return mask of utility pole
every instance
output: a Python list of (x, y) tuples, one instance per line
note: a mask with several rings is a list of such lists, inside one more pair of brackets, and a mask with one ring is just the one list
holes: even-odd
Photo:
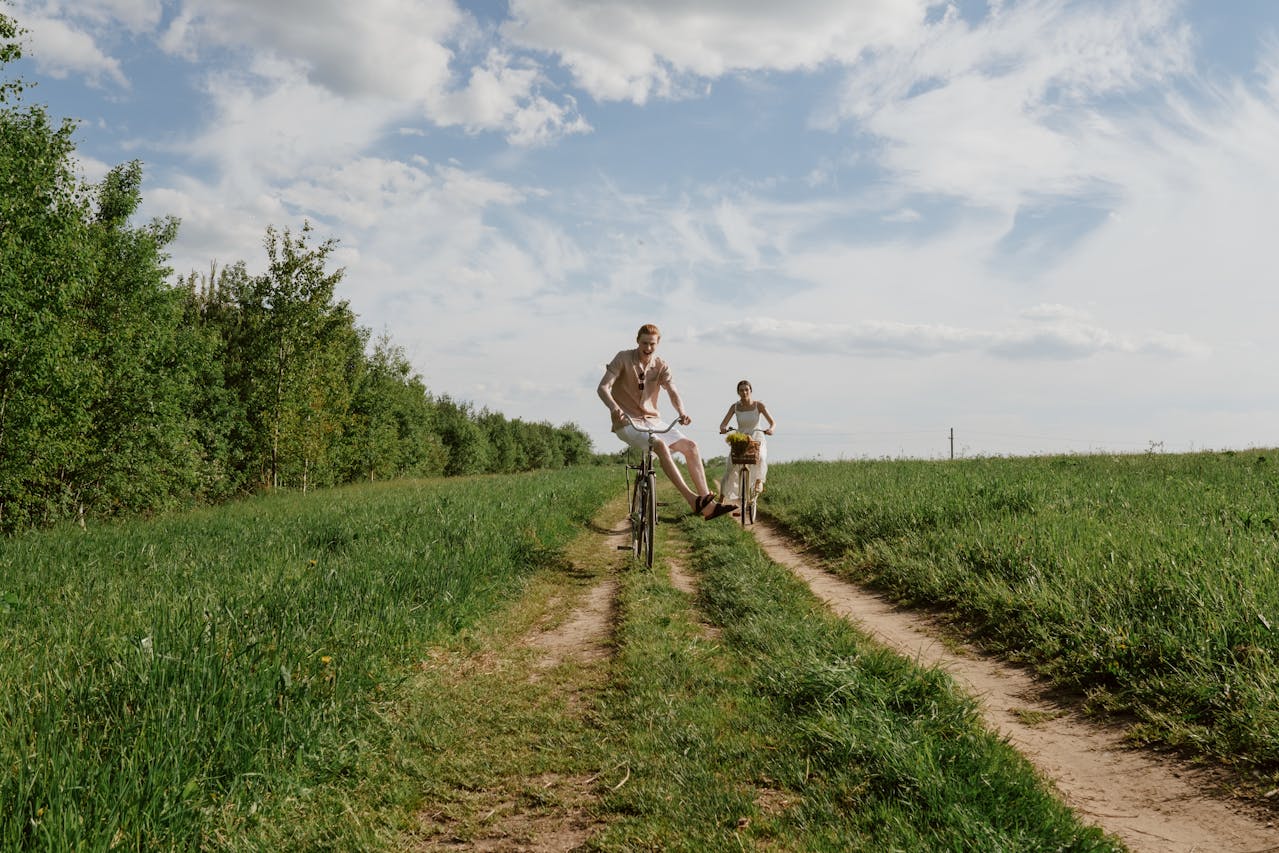
[(949, 431), (950, 458), (953, 462), (954, 456), (954, 429), (952, 426)]

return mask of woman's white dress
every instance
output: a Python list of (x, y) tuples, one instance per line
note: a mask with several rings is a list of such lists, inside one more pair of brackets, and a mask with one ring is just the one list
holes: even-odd
[[(756, 407), (745, 411), (734, 409), (737, 423), (737, 431), (744, 433), (760, 443), (758, 460), (757, 464), (749, 465), (751, 486), (756, 483), (763, 484), (767, 475), (767, 454), (766, 437), (760, 424), (761, 415)], [(730, 454), (726, 462), (725, 474), (721, 482), (721, 490), (724, 500), (739, 500), (738, 477), (738, 466), (733, 464)]]

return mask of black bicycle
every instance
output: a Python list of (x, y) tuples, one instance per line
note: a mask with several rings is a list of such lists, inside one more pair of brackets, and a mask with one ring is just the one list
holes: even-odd
[[(652, 567), (654, 555), (654, 544), (657, 515), (655, 453), (653, 449), (656, 436), (668, 432), (678, 424), (678, 419), (673, 421), (665, 428), (660, 430), (635, 427), (648, 435), (647, 447), (641, 455), (640, 464), (626, 466), (628, 492), (630, 497), (631, 546), (618, 546), (622, 550), (630, 550), (635, 557), (643, 559), (647, 567)], [(634, 480), (630, 479), (634, 471)]]

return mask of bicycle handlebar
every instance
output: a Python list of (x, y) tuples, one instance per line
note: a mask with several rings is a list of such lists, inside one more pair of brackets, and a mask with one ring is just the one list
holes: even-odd
[(636, 424), (636, 419), (629, 416), (627, 416), (632, 426), (638, 431), (653, 435), (663, 434), (668, 432), (675, 428), (679, 423), (679, 417), (672, 420), (665, 429), (658, 430), (640, 426)]

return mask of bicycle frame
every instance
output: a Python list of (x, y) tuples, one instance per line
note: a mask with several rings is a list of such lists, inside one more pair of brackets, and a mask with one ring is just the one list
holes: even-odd
[[(626, 465), (628, 492), (630, 496), (629, 518), (631, 523), (632, 542), (630, 546), (618, 546), (624, 550), (631, 550), (634, 557), (642, 557), (647, 567), (651, 568), (654, 557), (655, 528), (657, 523), (656, 476), (654, 443), (656, 436), (670, 431), (679, 422), (676, 418), (665, 429), (659, 430), (635, 427), (649, 436), (647, 446), (641, 455), (640, 465)], [(630, 481), (630, 471), (636, 472), (634, 482)]]
[(757, 511), (758, 494), (754, 490), (750, 475), (750, 466), (745, 463), (737, 463), (733, 475), (738, 478), (738, 494), (740, 502), (740, 520), (743, 527), (755, 523)]

